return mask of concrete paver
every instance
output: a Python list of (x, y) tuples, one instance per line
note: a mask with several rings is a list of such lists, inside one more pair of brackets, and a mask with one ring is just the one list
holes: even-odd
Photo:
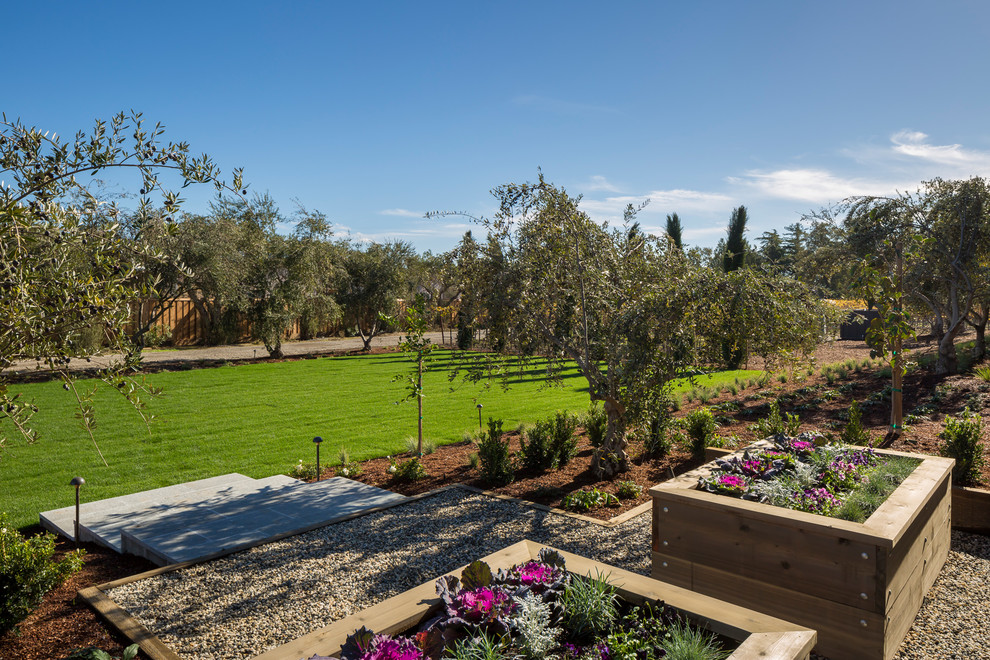
[[(81, 508), (79, 540), (97, 542), (116, 550), (145, 557), (159, 565), (193, 560), (220, 552), (257, 544), (271, 538), (311, 528), (371, 509), (405, 500), (405, 496), (345, 478), (338, 477), (315, 483), (307, 483), (282, 475), (255, 480), (238, 473), (84, 504)], [(46, 528), (71, 538), (75, 511), (73, 506), (41, 514), (41, 521)]]

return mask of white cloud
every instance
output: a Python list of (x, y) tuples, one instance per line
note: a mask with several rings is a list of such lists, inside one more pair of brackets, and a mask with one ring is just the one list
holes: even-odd
[(398, 208), (394, 209), (388, 209), (378, 212), (382, 215), (415, 218), (424, 218), (424, 213)]
[(604, 176), (599, 175), (595, 175), (590, 178), (590, 182), (581, 186), (582, 189), (591, 192), (601, 191), (617, 193), (622, 191), (618, 187), (608, 181)]
[(643, 195), (625, 195), (609, 197), (597, 200), (584, 197), (580, 203), (581, 209), (593, 216), (607, 218), (621, 218), (626, 207), (631, 204), (636, 208), (648, 201), (647, 206), (643, 209), (642, 214), (659, 214), (693, 212), (716, 212), (732, 209), (733, 198), (723, 193), (678, 189), (671, 190), (655, 190)]
[(732, 184), (748, 187), (768, 197), (814, 203), (836, 202), (849, 196), (885, 194), (896, 190), (898, 186), (891, 183), (840, 177), (824, 169), (782, 169), (768, 172), (750, 171), (741, 177), (728, 177), (728, 181)]
[(962, 176), (966, 176), (990, 172), (990, 153), (982, 151), (964, 149), (961, 144), (939, 145), (933, 145), (928, 142), (928, 135), (922, 132), (914, 131), (901, 131), (892, 135), (893, 152), (897, 154), (943, 166), (949, 166)]

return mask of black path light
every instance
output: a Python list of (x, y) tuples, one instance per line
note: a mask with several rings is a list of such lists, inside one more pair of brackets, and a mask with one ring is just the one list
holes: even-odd
[(74, 538), (77, 548), (79, 544), (80, 507), (80, 495), (79, 490), (81, 485), (85, 484), (85, 478), (79, 476), (72, 478), (68, 485), (75, 486), (75, 505), (76, 509), (74, 525)]
[(477, 406), (479, 418), (479, 434), (483, 434), (482, 418), (482, 414), (483, 404), (478, 402)]
[(313, 443), (317, 444), (316, 445), (316, 480), (319, 481), (321, 476), (320, 469), (320, 445), (323, 441), (322, 437), (318, 436), (313, 438)]

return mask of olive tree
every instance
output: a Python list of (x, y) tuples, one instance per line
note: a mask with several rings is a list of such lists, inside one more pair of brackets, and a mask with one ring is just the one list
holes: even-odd
[(937, 179), (924, 183), (921, 190), (912, 194), (906, 193), (891, 197), (860, 197), (847, 201), (846, 225), (851, 243), (860, 256), (868, 256), (889, 270), (896, 259), (895, 252), (912, 242), (919, 246), (913, 250), (914, 258), (905, 260), (903, 266), (903, 284), (906, 295), (929, 312), (932, 330), (938, 345), (935, 373), (941, 375), (955, 373), (958, 369), (955, 340), (963, 329), (980, 289), (976, 276), (980, 271), (981, 260), (985, 260), (990, 211), (990, 191), (985, 180), (975, 178), (965, 181), (945, 181)]
[(369, 351), (373, 338), (383, 333), (387, 326), (387, 319), (394, 314), (398, 298), (405, 294), (408, 287), (406, 276), (406, 265), (412, 254), (411, 246), (403, 242), (383, 243), (374, 243), (363, 249), (351, 248), (344, 257), (342, 279), (339, 289), (338, 298), (347, 321), (354, 324), (363, 342), (363, 350)]
[[(588, 382), (591, 401), (601, 401), (607, 416), (606, 436), (593, 453), (592, 470), (599, 479), (627, 470), (625, 430), (661, 403), (673, 380), (689, 368), (717, 363), (721, 358), (721, 330), (727, 324), (732, 300), (747, 316), (745, 332), (755, 351), (770, 360), (779, 355), (811, 350), (821, 336), (823, 307), (807, 288), (794, 281), (745, 269), (729, 273), (692, 264), (671, 241), (644, 233), (634, 220), (638, 209), (627, 207), (621, 227), (596, 223), (579, 209), (579, 201), (540, 177), (536, 184), (506, 184), (493, 191), (500, 207), (493, 219), (480, 219), (488, 231), (488, 242), (479, 246), (479, 261), (471, 287), (484, 310), (491, 346), (503, 354), (543, 359), (548, 378), (559, 381), (563, 369), (575, 365)], [(482, 363), (475, 376), (490, 366)]]
[(502, 353), (532, 355), (546, 360), (546, 371), (551, 379), (559, 379), (563, 369), (573, 363), (588, 382), (591, 401), (602, 401), (608, 419), (605, 440), (594, 452), (592, 469), (601, 479), (623, 471), (628, 467), (625, 432), (639, 401), (664, 388), (692, 358), (690, 325), (683, 321), (693, 307), (691, 273), (683, 256), (669, 241), (641, 233), (633, 223), (636, 209), (628, 208), (623, 226), (614, 228), (592, 221), (565, 191), (545, 181), (541, 175), (537, 184), (503, 185), (494, 191), (500, 209), (492, 220), (481, 220), (488, 230), (488, 241), (479, 245), (479, 264), (471, 287), (479, 304), (485, 308), (490, 342)]
[[(125, 357), (103, 371), (101, 376), (141, 411), (146, 386), (126, 375), (134, 360), (125, 329), (129, 315), (128, 304), (139, 294), (137, 250), (144, 249), (125, 240), (117, 223), (89, 222), (96, 215), (114, 220), (120, 213), (113, 203), (101, 204), (86, 187), (98, 173), (111, 168), (135, 170), (141, 180), (139, 213), (151, 214), (156, 199), (169, 218), (179, 210), (180, 198), (158, 178), (172, 172), (181, 186), (211, 181), (218, 189), (241, 189), (241, 172), (235, 170), (231, 187), (223, 183), (219, 170), (207, 156), (191, 157), (187, 143), (162, 142), (162, 125), (147, 128), (140, 113), (120, 114), (108, 122), (98, 121), (91, 133), (78, 132), (70, 141), (2, 116), (0, 120), (0, 275), (0, 371), (23, 359), (35, 360), (62, 379), (64, 387), (75, 397), (83, 426), (93, 439), (93, 408), (91, 394), (76, 387), (74, 376), (68, 368), (71, 358), (87, 358), (93, 350), (78, 340), (80, 333), (91, 328), (101, 329), (111, 346)], [(38, 437), (30, 424), (37, 407), (9, 391), (7, 380), (0, 377), (0, 420), (31, 442)]]

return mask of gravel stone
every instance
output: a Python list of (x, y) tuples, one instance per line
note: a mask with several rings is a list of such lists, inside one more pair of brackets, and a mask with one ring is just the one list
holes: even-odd
[(184, 659), (209, 660), (252, 657), (446, 573), (473, 560), (526, 538), (640, 573), (649, 574), (651, 517), (644, 513), (613, 529), (492, 497), (452, 489), (442, 493), (192, 567), (131, 583), (111, 590), (108, 595)]
[[(466, 563), (526, 538), (643, 574), (650, 572), (651, 516), (648, 512), (610, 528), (496, 498), (453, 489), (417, 501), (333, 525), (202, 564), (111, 589), (108, 595), (184, 659), (211, 660), (252, 657), (448, 572)], [(953, 531), (952, 551), (895, 660), (990, 658), (990, 640), (984, 623), (990, 619), (990, 538)]]

